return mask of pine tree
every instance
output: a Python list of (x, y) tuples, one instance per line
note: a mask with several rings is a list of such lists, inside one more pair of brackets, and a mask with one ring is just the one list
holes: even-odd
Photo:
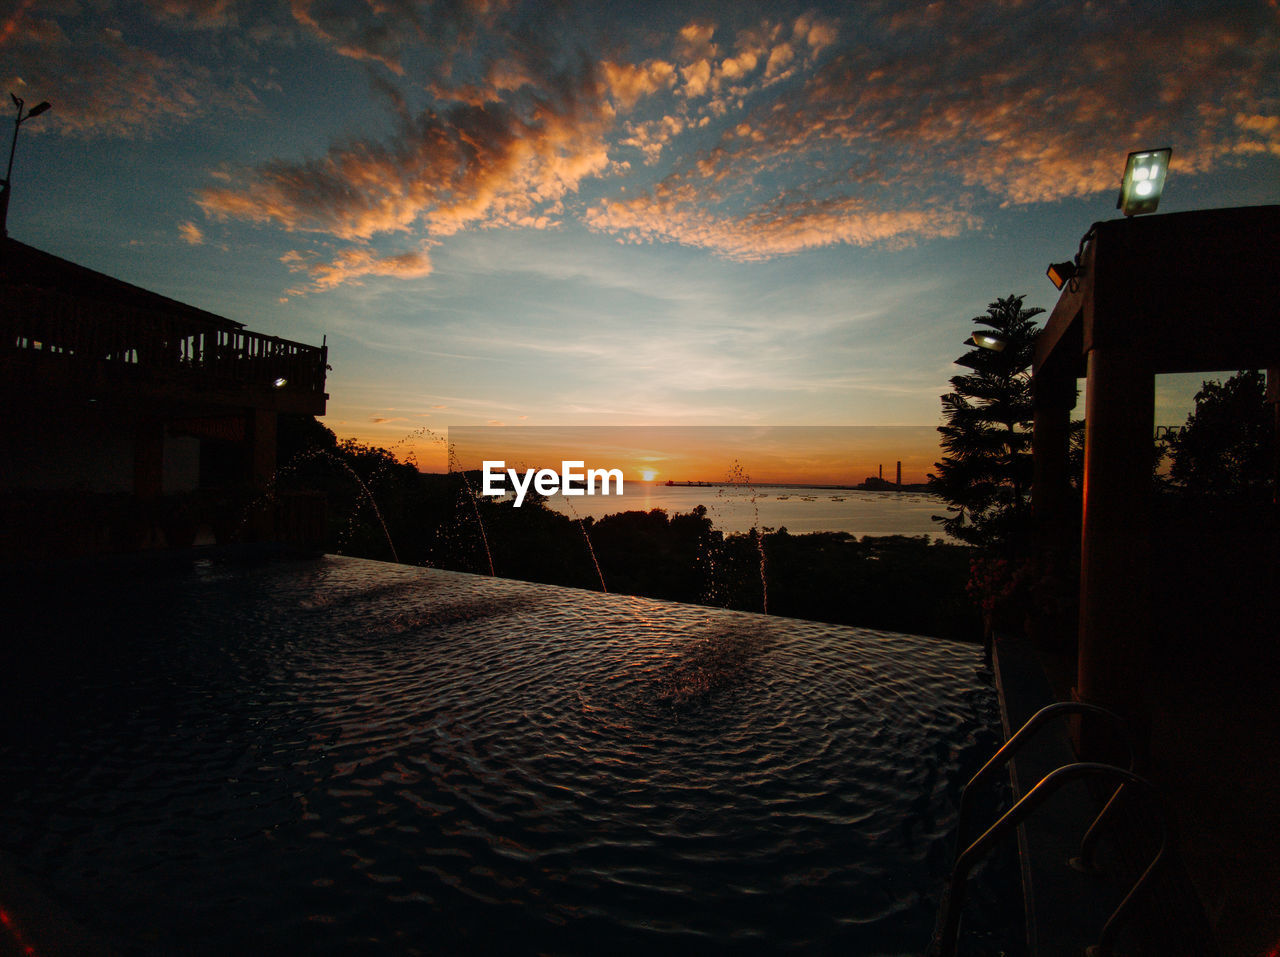
[(1032, 471), (1031, 432), (1033, 418), (1031, 368), (1035, 343), (1040, 330), (1033, 320), (1044, 309), (1023, 307), (1023, 296), (1011, 296), (989, 304), (986, 315), (974, 317), (975, 332), (993, 335), (1005, 345), (1001, 351), (976, 347), (954, 361), (971, 372), (951, 377), (952, 392), (942, 397), (944, 424), (939, 427), (944, 458), (935, 464), (938, 473), (929, 476), (930, 490), (948, 503), (950, 516), (936, 516), (948, 533), (958, 540), (1011, 556), (1021, 551), (1028, 533), (1030, 484)]

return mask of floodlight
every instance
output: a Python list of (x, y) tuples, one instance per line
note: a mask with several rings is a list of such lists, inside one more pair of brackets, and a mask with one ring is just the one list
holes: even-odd
[(44, 101), (29, 109), (26, 117), (27, 119), (41, 114), (49, 109), (51, 105), (48, 101)]
[(278, 377), (274, 380), (273, 384), (275, 388), (282, 388), (287, 385), (288, 381), (286, 377)]
[(986, 349), (997, 352), (1003, 351), (1007, 344), (1006, 339), (1001, 335), (994, 333), (978, 331), (972, 334), (971, 340), (974, 345)]
[(1154, 212), (1158, 205), (1165, 181), (1172, 150), (1168, 148), (1132, 152), (1128, 156), (1117, 205), (1126, 217)]
[(1078, 272), (1075, 262), (1069, 261), (1050, 264), (1047, 270), (1047, 275), (1056, 288), (1061, 290), (1064, 284), (1076, 276)]

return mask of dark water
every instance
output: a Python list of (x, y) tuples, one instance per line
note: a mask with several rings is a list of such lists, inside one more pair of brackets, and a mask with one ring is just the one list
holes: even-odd
[(70, 575), (53, 590), (28, 591), (11, 642), (0, 764), (0, 851), (104, 949), (125, 953), (752, 953), (916, 954), (926, 947), (948, 862), (959, 785), (996, 746), (994, 697), (977, 648), (933, 640), (334, 557), (247, 567), (206, 562), (171, 574)]

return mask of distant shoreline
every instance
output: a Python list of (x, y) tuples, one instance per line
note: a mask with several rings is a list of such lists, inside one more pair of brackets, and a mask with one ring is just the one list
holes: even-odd
[[(773, 489), (782, 488), (841, 491), (929, 493), (928, 483), (904, 483), (900, 486), (886, 480), (876, 480), (876, 484), (827, 484), (711, 481), (664, 481), (645, 482), (628, 479), (626, 484), (648, 486), (655, 488), (703, 488), (712, 489), (749, 487), (755, 489)], [(419, 472), (423, 475), (451, 475), (456, 473), (433, 473)], [(478, 470), (462, 470), (466, 472), (478, 472)]]
[(658, 483), (642, 483), (660, 487), (701, 488), (733, 488), (747, 486), (756, 489), (789, 488), (823, 490), (890, 492), (914, 492), (925, 493), (929, 491), (926, 483), (916, 483), (897, 485), (887, 482), (882, 485), (853, 484), (835, 485), (796, 483), (735, 482), (669, 481)]

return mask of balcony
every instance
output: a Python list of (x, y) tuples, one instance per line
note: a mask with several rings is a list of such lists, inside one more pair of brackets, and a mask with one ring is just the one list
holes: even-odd
[(122, 282), (11, 240), (5, 240), (0, 315), (0, 362), (9, 388), (68, 398), (160, 403), (169, 411), (189, 415), (213, 407), (252, 407), (271, 411), (324, 415), (327, 349), (248, 331), (238, 323)]

